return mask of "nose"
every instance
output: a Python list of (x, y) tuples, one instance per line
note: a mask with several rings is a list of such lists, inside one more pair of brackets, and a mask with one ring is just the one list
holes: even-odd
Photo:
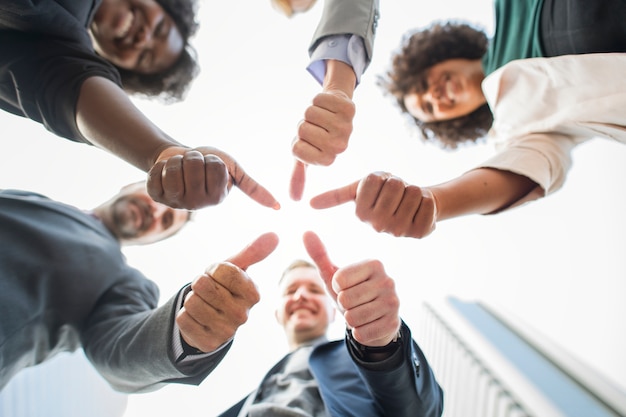
[(152, 209), (151, 213), (154, 221), (158, 223), (161, 218), (163, 217), (164, 213), (171, 209), (169, 207), (159, 203), (156, 203), (152, 205)]
[(295, 292), (293, 296), (293, 299), (297, 301), (297, 300), (304, 299), (308, 299), (308, 292), (306, 288), (307, 287), (299, 287)]

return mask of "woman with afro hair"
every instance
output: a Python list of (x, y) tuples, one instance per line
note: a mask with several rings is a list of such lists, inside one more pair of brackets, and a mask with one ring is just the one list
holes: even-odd
[[(496, 142), (496, 154), (483, 163), (456, 178), (434, 186), (422, 187), (411, 185), (387, 172), (377, 172), (346, 186), (329, 191), (313, 198), (310, 204), (315, 208), (326, 208), (355, 200), (357, 216), (380, 232), (418, 238), (429, 235), (439, 221), (469, 214), (495, 214), (553, 193), (562, 187), (571, 166), (571, 151), (576, 145), (595, 137), (604, 137), (626, 143), (626, 118), (623, 111), (626, 106), (626, 36), (626, 2), (609, 0), (593, 2), (554, 0), (535, 2), (528, 0), (498, 0), (496, 7), (498, 22), (494, 38), (489, 41), (483, 32), (465, 23), (438, 23), (408, 36), (401, 51), (393, 60), (393, 68), (380, 82), (394, 97), (401, 109), (412, 116), (427, 140), (441, 143), (444, 148), (452, 149), (486, 135)], [(531, 28), (542, 22), (540, 34), (547, 34), (545, 19), (548, 14), (554, 22), (567, 15), (572, 23), (570, 31), (552, 29), (549, 39), (541, 39)], [(523, 5), (543, 11), (524, 20), (521, 14), (504, 14)], [(556, 14), (565, 3), (570, 6), (568, 15)]]
[(626, 52), (626, 3), (622, 0), (599, 0), (592, 2), (581, 0), (495, 0), (495, 33), (489, 40), (484, 30), (463, 22), (437, 22), (426, 28), (409, 33), (403, 43), (400, 52), (393, 57), (391, 69), (379, 79), (379, 85), (394, 98), (403, 113), (407, 113), (418, 127), (426, 140), (439, 143), (444, 148), (455, 149), (458, 144), (475, 141), (485, 136), (490, 129), (493, 117), (480, 86), (484, 78), (510, 61), (529, 58), (605, 52)]
[[(246, 174), (233, 158), (217, 149), (207, 146), (192, 148), (182, 144), (161, 130), (134, 105), (127, 94), (137, 94), (169, 101), (181, 100), (198, 70), (194, 51), (188, 42), (196, 30), (196, 0), (21, 0), (5, 0), (0, 3), (0, 108), (10, 113), (31, 119), (58, 136), (104, 149), (148, 174), (147, 186), (150, 196), (156, 201), (175, 208), (196, 209), (220, 203), (234, 185), (262, 205), (276, 209), (280, 205), (271, 194)], [(360, 72), (338, 58), (328, 57), (322, 51), (316, 59), (323, 64), (315, 73), (323, 80), (327, 101), (339, 101), (345, 110), (331, 121), (351, 127), (354, 111), (351, 96), (360, 75), (371, 59), (375, 28), (378, 17), (378, 0), (329, 0), (308, 52), (317, 54), (332, 36), (346, 37), (346, 46), (355, 37), (355, 43), (362, 46)], [(335, 92), (336, 84), (347, 91)], [(346, 23), (345, 15), (352, 16)]]

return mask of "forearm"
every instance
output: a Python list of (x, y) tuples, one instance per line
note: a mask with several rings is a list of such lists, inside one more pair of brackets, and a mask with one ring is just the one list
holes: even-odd
[(326, 71), (323, 84), (324, 91), (339, 90), (343, 92), (351, 99), (352, 99), (356, 84), (356, 76), (352, 67), (345, 63), (337, 60), (328, 60), (326, 63)]
[(76, 122), (81, 133), (88, 141), (97, 146), (107, 150), (140, 169), (147, 172), (153, 165), (161, 153), (166, 149), (173, 146), (182, 146), (163, 132), (135, 107), (124, 91), (112, 82), (102, 77), (89, 77), (82, 85), (76, 108)]
[(468, 172), (457, 178), (442, 184), (426, 188), (432, 192), (436, 205), (436, 220), (438, 221), (470, 214), (488, 214), (504, 209), (523, 197), (538, 185), (529, 178), (508, 171), (486, 168), (480, 168)]

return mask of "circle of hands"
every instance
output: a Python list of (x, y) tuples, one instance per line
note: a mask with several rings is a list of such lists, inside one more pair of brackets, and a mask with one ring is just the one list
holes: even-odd
[[(235, 255), (224, 261), (211, 266), (191, 283), (191, 288), (176, 319), (185, 342), (204, 352), (210, 352), (232, 339), (238, 327), (246, 322), (251, 308), (261, 300), (258, 289), (247, 273), (247, 268), (267, 257), (279, 245), (276, 233), (267, 233), (260, 236)], [(259, 204), (278, 210), (281, 205), (268, 190), (248, 175), (232, 156), (209, 145), (192, 149), (182, 147), (169, 147), (162, 152), (148, 174), (147, 190), (154, 200), (176, 208), (195, 209), (218, 204), (223, 201), (234, 185)], [(320, 238), (314, 232), (306, 232), (303, 237), (304, 246), (318, 270), (355, 340), (366, 346), (384, 346), (393, 340), (400, 328), (399, 303), (393, 279), (387, 275), (382, 264), (375, 260), (363, 261), (341, 268), (332, 263)], [(375, 172), (350, 184), (327, 191), (312, 198), (310, 204), (313, 209), (325, 209), (353, 201), (357, 217), (377, 230), (398, 236), (423, 237), (434, 231), (436, 207), (432, 194), (385, 172)], [(302, 198), (306, 177), (306, 169), (309, 164), (328, 166), (347, 148), (355, 112), (354, 102), (342, 91), (324, 91), (316, 96), (299, 124), (292, 148), (295, 161), (289, 188), (291, 199), (298, 201)]]

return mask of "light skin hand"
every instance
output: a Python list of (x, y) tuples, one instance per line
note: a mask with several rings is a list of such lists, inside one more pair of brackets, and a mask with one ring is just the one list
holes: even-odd
[(326, 71), (322, 92), (315, 96), (311, 105), (305, 111), (303, 120), (298, 126), (297, 134), (292, 143), (292, 152), (296, 159), (290, 183), (290, 197), (297, 202), (302, 198), (305, 182), (305, 171), (308, 164), (327, 166), (331, 165), (339, 154), (346, 150), (353, 127), (352, 122), (355, 115), (355, 106), (352, 101), (352, 97), (356, 84), (356, 76), (350, 66), (340, 61), (328, 60), (326, 64)]
[(417, 238), (425, 237), (435, 229), (436, 222), (469, 214), (486, 214), (505, 209), (525, 196), (539, 185), (527, 177), (507, 171), (488, 168), (477, 168), (443, 184), (422, 188), (410, 185), (388, 173), (373, 173), (361, 180), (340, 188), (334, 189), (313, 197), (310, 202), (312, 208), (323, 209), (332, 207), (352, 201), (356, 202), (356, 215), (363, 221), (371, 224), (377, 231), (390, 233), (396, 236), (405, 236)]
[(400, 328), (399, 305), (399, 299), (395, 290), (395, 282), (387, 275), (381, 262), (376, 260), (368, 260), (352, 264), (342, 268), (335, 266), (330, 259), (324, 246), (319, 237), (314, 233), (309, 231), (304, 234), (303, 241), (308, 254), (316, 265), (326, 285), (328, 291), (334, 299), (356, 341), (365, 346), (384, 346), (390, 343), (396, 336)]
[(437, 217), (437, 203), (434, 196), (428, 189), (408, 184), (399, 178), (385, 172), (375, 172), (360, 180), (343, 187), (331, 190), (313, 197), (309, 204), (316, 209), (325, 209), (349, 202), (354, 200), (356, 216), (362, 221), (371, 224), (376, 231), (388, 233), (398, 237), (402, 236), (406, 237), (421, 238), (430, 234), (435, 228)]
[(175, 208), (195, 209), (218, 204), (227, 196), (232, 186), (235, 185), (251, 198), (260, 204), (277, 210), (281, 206), (271, 193), (249, 176), (237, 162), (228, 154), (215, 148), (205, 146), (192, 149), (177, 147), (168, 148), (160, 154), (158, 159), (148, 174), (147, 188), (150, 195), (154, 200)]
[(186, 343), (204, 352), (211, 352), (233, 338), (239, 327), (247, 321), (250, 309), (261, 299), (257, 288), (246, 272), (248, 267), (264, 259), (275, 250), (278, 244), (278, 236), (273, 233), (266, 233), (259, 237), (237, 254), (223, 262), (212, 265), (200, 276), (191, 283), (191, 290), (187, 295), (183, 305), (176, 318), (182, 337)]

